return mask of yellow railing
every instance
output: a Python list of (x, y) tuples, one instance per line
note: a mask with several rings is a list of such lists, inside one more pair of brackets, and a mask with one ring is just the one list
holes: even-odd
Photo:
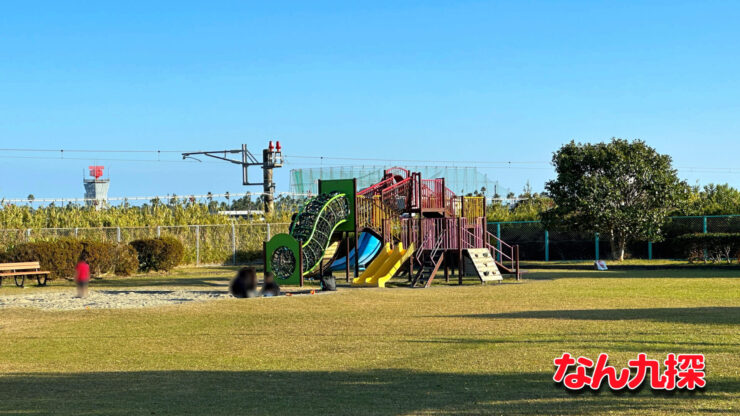
[(452, 211), (455, 217), (472, 218), (484, 217), (484, 211), (485, 201), (484, 197), (472, 196), (456, 196), (451, 200), (452, 207)]
[(378, 233), (382, 232), (383, 226), (383, 221), (387, 219), (391, 220), (399, 218), (399, 214), (382, 202), (379, 195), (369, 197), (357, 195), (356, 202), (356, 207), (358, 227), (363, 228), (370, 228), (377, 231)]

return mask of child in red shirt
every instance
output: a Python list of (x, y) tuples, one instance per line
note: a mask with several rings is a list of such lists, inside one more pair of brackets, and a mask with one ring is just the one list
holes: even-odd
[(76, 266), (76, 276), (75, 280), (77, 287), (77, 297), (82, 298), (86, 297), (88, 294), (88, 288), (90, 277), (90, 271), (89, 266), (87, 262), (87, 253), (83, 251)]

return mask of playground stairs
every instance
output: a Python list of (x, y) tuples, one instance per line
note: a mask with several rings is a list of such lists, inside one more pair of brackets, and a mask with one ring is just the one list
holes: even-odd
[(472, 266), (482, 283), (504, 280), (495, 261), (492, 257), (490, 251), (486, 248), (471, 248), (466, 250), (469, 256), (467, 260), (470, 262), (466, 264), (466, 270), (468, 266)]
[(432, 282), (444, 260), (444, 251), (440, 250), (436, 252), (432, 252), (427, 255), (422, 255), (420, 260), (421, 262), (421, 267), (415, 274), (411, 282), (410, 287), (417, 287), (417, 283), (421, 287), (428, 288)]

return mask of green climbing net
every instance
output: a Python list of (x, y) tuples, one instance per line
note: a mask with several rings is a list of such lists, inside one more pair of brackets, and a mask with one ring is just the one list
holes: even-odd
[[(321, 194), (309, 200), (294, 218), (290, 227), (290, 234), (298, 241), (302, 242), (304, 271), (311, 272), (318, 266), (324, 253), (330, 242), (331, 236), (337, 226), (346, 221), (349, 214), (349, 204), (345, 194), (337, 192)], [(281, 247), (273, 252), (271, 260), (273, 271), (278, 278), (288, 278), (296, 267), (296, 259), (292, 252), (286, 247)]]

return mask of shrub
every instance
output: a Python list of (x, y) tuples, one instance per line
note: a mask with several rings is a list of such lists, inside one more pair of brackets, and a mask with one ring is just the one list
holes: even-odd
[(125, 244), (121, 244), (115, 247), (115, 274), (121, 276), (129, 276), (134, 273), (139, 269), (139, 264), (138, 255), (135, 249), (131, 245)]
[(63, 238), (58, 240), (33, 242), (18, 244), (12, 249), (10, 256), (14, 262), (19, 262), (38, 261), (43, 269), (50, 271), (50, 278), (70, 278), (74, 276), (75, 272), (75, 267), (83, 250), (83, 245), (82, 241), (71, 238)]
[(136, 251), (138, 255), (139, 270), (147, 272), (152, 270), (159, 271), (168, 271), (178, 265), (182, 259), (184, 254), (184, 247), (180, 241), (171, 237), (163, 237), (165, 238), (143, 239), (132, 241), (130, 244)]
[(136, 251), (131, 247), (125, 244), (117, 245), (110, 243), (79, 240), (72, 238), (62, 238), (57, 240), (22, 243), (17, 245), (2, 256), (2, 262), (15, 262), (38, 261), (43, 269), (51, 272), (50, 278), (73, 278), (75, 274), (75, 267), (83, 250), (88, 254), (87, 262), (90, 266), (91, 274), (98, 276), (108, 273), (114, 272), (118, 275), (126, 276), (132, 274), (138, 269), (139, 264)]
[(162, 255), (159, 261), (158, 269), (168, 271), (179, 265), (183, 258), (184, 254), (184, 246), (180, 241), (172, 237), (164, 237), (160, 239), (164, 242)]
[(721, 262), (722, 261), (731, 262), (733, 254), (737, 257), (740, 253), (740, 233), (698, 233), (679, 236), (676, 240), (683, 250), (690, 262), (701, 261)]
[(83, 243), (84, 249), (88, 256), (87, 261), (90, 267), (91, 274), (95, 276), (99, 276), (113, 271), (116, 265), (116, 245), (111, 243), (98, 241), (86, 241)]

